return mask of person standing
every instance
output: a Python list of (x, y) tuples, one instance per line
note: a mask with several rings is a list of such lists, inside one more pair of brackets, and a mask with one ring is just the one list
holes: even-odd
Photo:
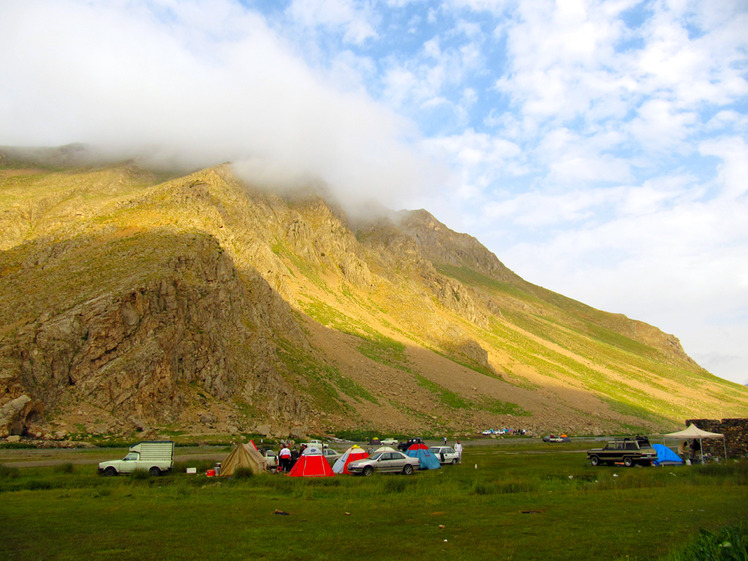
[(279, 453), (279, 458), (282, 471), (286, 472), (290, 471), (291, 465), (291, 456), (292, 458), (291, 450), (284, 444)]
[(461, 465), (462, 461), (462, 458), (463, 446), (459, 440), (458, 439), (454, 447), (455, 452), (457, 452), (458, 456), (458, 460)]
[(678, 447), (678, 454), (680, 457), (684, 462), (688, 459), (689, 459), (688, 455), (689, 451), (688, 442), (686, 441), (682, 441)]

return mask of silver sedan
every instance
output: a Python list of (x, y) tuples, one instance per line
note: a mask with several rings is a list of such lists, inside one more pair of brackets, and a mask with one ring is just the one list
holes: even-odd
[(390, 452), (380, 452), (368, 458), (351, 462), (348, 466), (348, 471), (353, 474), (360, 474), (366, 476), (370, 476), (374, 471), (403, 473), (409, 475), (419, 468), (419, 458), (410, 457), (398, 451), (392, 451)]

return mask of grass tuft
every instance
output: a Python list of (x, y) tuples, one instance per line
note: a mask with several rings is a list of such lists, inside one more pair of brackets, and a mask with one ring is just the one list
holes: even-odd
[(699, 536), (682, 549), (668, 555), (662, 561), (748, 561), (748, 525), (722, 527), (719, 531), (713, 532), (700, 528)]
[(250, 468), (246, 467), (239, 467), (234, 470), (233, 477), (236, 479), (249, 479), (254, 477), (254, 472)]

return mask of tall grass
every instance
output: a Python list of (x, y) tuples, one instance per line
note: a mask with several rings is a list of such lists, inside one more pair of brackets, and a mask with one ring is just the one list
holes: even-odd
[(698, 537), (682, 548), (666, 556), (663, 561), (748, 561), (748, 526), (742, 524), (738, 526), (728, 526), (713, 532), (704, 529), (700, 530)]

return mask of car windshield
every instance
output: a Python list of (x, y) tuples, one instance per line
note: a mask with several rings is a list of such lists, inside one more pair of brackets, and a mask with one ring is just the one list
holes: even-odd
[(378, 453), (371, 456), (370, 459), (375, 460), (379, 460), (383, 455), (383, 453)]

